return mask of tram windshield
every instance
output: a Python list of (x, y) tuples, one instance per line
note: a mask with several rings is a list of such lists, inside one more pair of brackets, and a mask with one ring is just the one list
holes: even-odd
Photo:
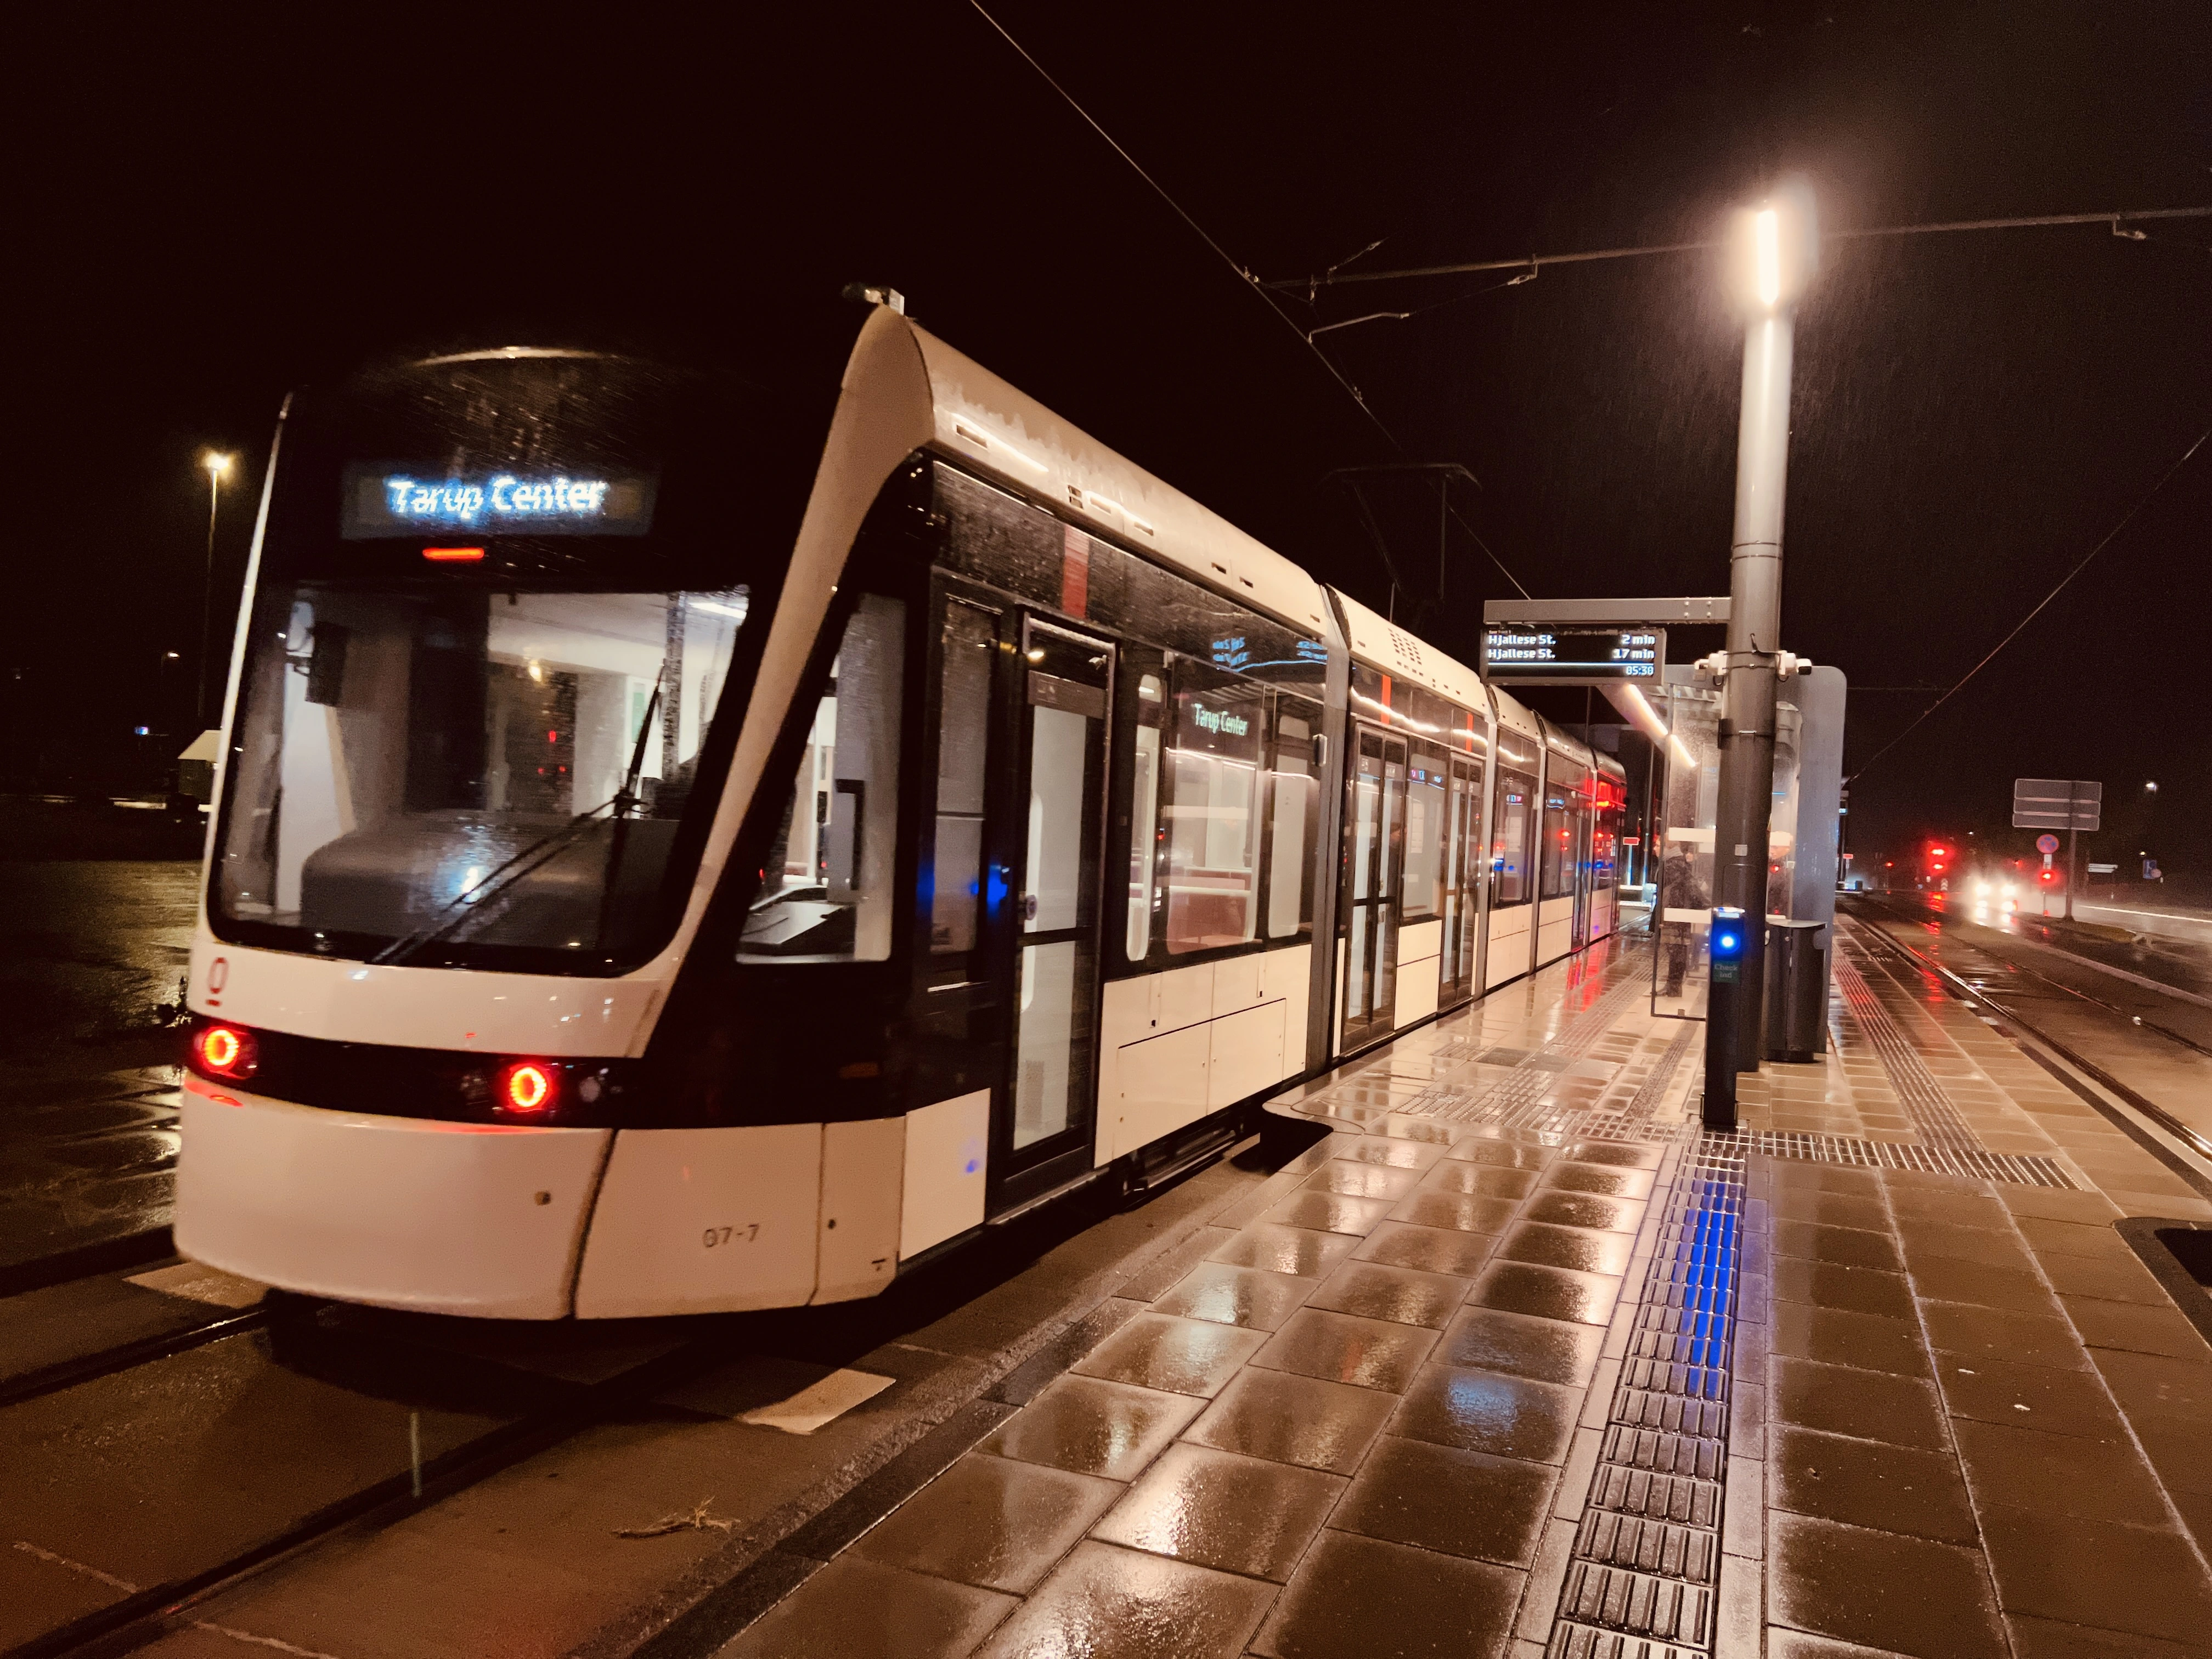
[(426, 959), (447, 946), (526, 947), (591, 958), (633, 956), (638, 931), (657, 920), (655, 902), (750, 601), (747, 587), (674, 593), (418, 593), (366, 592), (303, 582), (261, 612), (235, 738), (236, 779), (222, 848), (216, 893), (230, 920), (302, 932), (301, 945), (393, 961)]
[(285, 424), (240, 681), (210, 907), (218, 933), (242, 942), (384, 963), (605, 975), (645, 959), (673, 927), (714, 806), (733, 723), (776, 587), (774, 514), (729, 515), (729, 433), (696, 381), (631, 361), (550, 352), (484, 354), (410, 365), (320, 396), (306, 394)]

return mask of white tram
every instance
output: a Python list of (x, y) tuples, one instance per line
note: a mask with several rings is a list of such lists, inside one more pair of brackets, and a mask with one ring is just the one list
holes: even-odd
[(896, 313), (878, 308), (860, 331), (824, 446), (793, 452), (790, 416), (752, 392), (629, 358), (517, 349), (422, 361), (289, 403), (264, 494), (228, 707), (219, 802), (191, 969), (191, 1039), (175, 1228), (179, 1249), (211, 1265), (298, 1291), (388, 1306), (526, 1319), (656, 1315), (832, 1302), (875, 1294), (904, 1267), (1094, 1180), (1149, 1186), (1231, 1141), (1267, 1093), (1614, 931), (1620, 768), (1085, 435)]

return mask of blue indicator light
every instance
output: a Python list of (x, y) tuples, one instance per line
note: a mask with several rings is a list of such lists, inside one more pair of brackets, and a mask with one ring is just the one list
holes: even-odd
[(1719, 938), (1717, 942), (1720, 949), (1725, 951), (1733, 951), (1736, 947), (1738, 942), (1735, 935), (1729, 933), (1723, 933)]

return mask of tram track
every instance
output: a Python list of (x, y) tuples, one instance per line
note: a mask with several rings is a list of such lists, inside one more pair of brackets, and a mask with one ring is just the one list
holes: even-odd
[[(0, 1544), (125, 1592), (120, 1599), (0, 1650), (5, 1659), (59, 1659), (63, 1656), (115, 1656), (135, 1650), (179, 1621), (191, 1623), (191, 1611), (254, 1574), (310, 1552), (349, 1528), (384, 1527), (475, 1486), (527, 1457), (544, 1452), (634, 1407), (729, 1354), (730, 1344), (709, 1332), (598, 1383), (547, 1389), (550, 1403), (318, 1504), (249, 1542), (147, 1584), (136, 1583), (29, 1540), (10, 1537)], [(137, 1345), (100, 1357), (104, 1362), (0, 1402), (0, 1437), (9, 1437), (9, 1420), (27, 1406), (74, 1388), (131, 1374), (223, 1341), (271, 1338), (289, 1327), (310, 1328), (339, 1306), (289, 1297), (285, 1303), (201, 1325), (165, 1345)], [(489, 1364), (462, 1358), (459, 1369)]]
[[(1917, 969), (1935, 975), (1951, 994), (1995, 1016), (2035, 1039), (2021, 1047), (2029, 1058), (2197, 1190), (2212, 1197), (2212, 1182), (2203, 1170), (2080, 1080), (2084, 1076), (2205, 1164), (2212, 1165), (2212, 1138), (2181, 1120), (2080, 1049), (2020, 1010), (2017, 999), (1971, 981), (1944, 963), (1862, 920), (1862, 932), (1873, 944), (1904, 959)], [(2105, 1011), (2123, 1023), (2121, 1031), (2148, 1031), (2202, 1054), (2201, 1046), (2103, 1000), (2019, 964), (2005, 964)], [(1925, 919), (1905, 915), (1893, 904), (1860, 899), (1865, 908), (1910, 926), (1925, 925)], [(2052, 1063), (2051, 1054), (2066, 1062), (2063, 1066)]]

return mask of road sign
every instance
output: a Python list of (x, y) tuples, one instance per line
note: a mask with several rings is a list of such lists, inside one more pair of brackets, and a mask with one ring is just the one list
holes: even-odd
[(2012, 820), (2013, 827), (2095, 831), (2100, 829), (2102, 783), (2087, 781), (2037, 779), (2015, 780)]
[(2057, 852), (2059, 843), (2056, 836), (2047, 833), (2038, 837), (2036, 843), (2037, 850), (2047, 857)]

